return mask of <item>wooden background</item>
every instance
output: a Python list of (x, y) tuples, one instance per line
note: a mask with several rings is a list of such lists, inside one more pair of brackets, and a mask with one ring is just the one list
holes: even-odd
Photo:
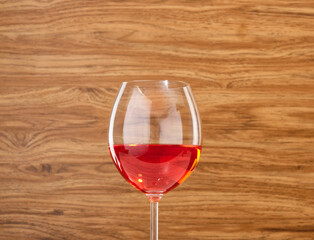
[(64, 239), (87, 240), (121, 240), (130, 239), (143, 240), (149, 238), (149, 205), (146, 197), (126, 183), (115, 168), (109, 156), (107, 146), (107, 127), (111, 108), (121, 81), (136, 79), (166, 79), (183, 80), (190, 83), (198, 103), (203, 125), (203, 151), (200, 162), (194, 173), (184, 184), (165, 196), (160, 203), (160, 239), (256, 240), (261, 239), (292, 240), (314, 240), (314, 2), (310, 0), (289, 1), (285, 0), (238, 0), (187, 1), (175, 0), (163, 1), (67, 0), (0, 0), (0, 240), (58, 240)]

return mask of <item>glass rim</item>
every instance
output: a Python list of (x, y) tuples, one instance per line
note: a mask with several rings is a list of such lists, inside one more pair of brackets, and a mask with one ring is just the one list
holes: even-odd
[[(152, 88), (156, 86), (157, 85), (164, 85), (168, 88), (181, 88), (190, 87), (190, 84), (186, 82), (178, 80), (131, 80), (129, 81), (123, 81), (122, 84), (126, 84), (130, 85), (139, 86), (151, 87)], [(150, 84), (156, 84), (155, 86)]]

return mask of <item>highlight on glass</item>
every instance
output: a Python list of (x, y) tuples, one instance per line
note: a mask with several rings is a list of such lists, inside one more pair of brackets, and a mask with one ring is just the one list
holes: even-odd
[(109, 148), (112, 159), (121, 175), (133, 186), (137, 189), (146, 194), (150, 202), (151, 211), (150, 228), (150, 240), (158, 240), (158, 203), (162, 196), (185, 181), (190, 175), (199, 161), (201, 150), (201, 129), (200, 120), (196, 104), (189, 84), (181, 81), (177, 81), (135, 80), (137, 81), (123, 82), (118, 94), (112, 110), (109, 128)]

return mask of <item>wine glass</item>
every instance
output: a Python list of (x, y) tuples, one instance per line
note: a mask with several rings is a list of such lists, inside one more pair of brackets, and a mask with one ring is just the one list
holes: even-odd
[(158, 240), (158, 203), (162, 196), (186, 180), (194, 169), (199, 160), (201, 149), (201, 131), (200, 120), (196, 104), (189, 84), (181, 81), (175, 81), (135, 80), (137, 81), (123, 82), (116, 99), (112, 111), (109, 128), (109, 148), (112, 159), (121, 175), (133, 186), (142, 192), (146, 194), (150, 201), (150, 240)]

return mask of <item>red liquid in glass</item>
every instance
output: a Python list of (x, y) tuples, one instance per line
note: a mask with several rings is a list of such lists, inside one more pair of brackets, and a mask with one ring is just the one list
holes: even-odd
[(174, 188), (184, 181), (191, 173), (198, 162), (201, 150), (201, 146), (189, 145), (170, 145), (148, 144), (131, 144), (127, 145), (114, 145), (109, 149), (113, 160), (122, 176), (135, 187), (145, 193), (149, 193), (162, 194), (167, 192)]

